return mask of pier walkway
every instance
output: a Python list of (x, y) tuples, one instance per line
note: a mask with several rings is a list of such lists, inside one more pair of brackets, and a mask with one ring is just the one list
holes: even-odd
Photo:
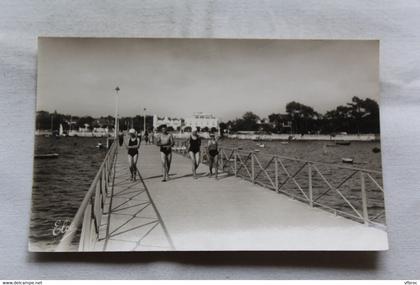
[(192, 179), (190, 161), (182, 155), (174, 153), (170, 174), (171, 180), (167, 182), (162, 182), (160, 156), (159, 149), (153, 145), (141, 145), (138, 166), (141, 177), (135, 182), (130, 182), (126, 150), (120, 147), (115, 151), (114, 162), (108, 178), (110, 186), (102, 201), (103, 212), (97, 227), (99, 233), (95, 236), (95, 223), (84, 221), (91, 229), (82, 229), (79, 250), (99, 251), (154, 250), (384, 250), (388, 248), (387, 235), (384, 230), (356, 222), (308, 205), (235, 176), (222, 173), (218, 180), (206, 176), (208, 168), (202, 163), (198, 169), (199, 179)]

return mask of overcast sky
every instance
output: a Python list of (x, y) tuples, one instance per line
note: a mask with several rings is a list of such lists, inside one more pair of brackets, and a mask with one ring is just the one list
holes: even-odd
[(246, 111), (253, 111), (263, 118), (272, 112), (284, 113), (286, 104), (291, 101), (297, 101), (310, 106), (322, 113), (350, 101), (353, 96), (378, 100), (379, 90), (378, 76), (379, 52), (379, 41), (249, 40), (157, 39), (120, 39), (40, 38), (39, 43), (37, 109), (75, 115), (113, 115), (115, 111), (115, 89), (117, 85), (121, 88), (119, 95), (120, 116), (131, 116), (139, 114), (143, 108), (148, 108), (148, 114), (156, 114), (160, 116), (185, 117), (199, 111), (212, 113), (223, 120), (233, 119), (240, 116)]

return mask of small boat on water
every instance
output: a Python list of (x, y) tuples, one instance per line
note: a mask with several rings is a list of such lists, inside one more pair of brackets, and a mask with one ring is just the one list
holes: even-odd
[(99, 142), (98, 143), (96, 146), (96, 148), (100, 148), (99, 149), (103, 148), (103, 144)]
[(49, 154), (35, 154), (35, 159), (51, 159), (58, 158), (59, 156), (59, 154), (57, 153), (53, 153)]
[(330, 143), (325, 146), (329, 147), (345, 146), (347, 146), (351, 144), (351, 142), (349, 141), (335, 141), (334, 143)]
[(351, 158), (342, 158), (342, 162), (344, 163), (353, 164), (353, 159)]
[(261, 147), (259, 148), (264, 148), (266, 146), (263, 144), (257, 144), (257, 146)]
[(351, 144), (351, 142), (349, 141), (336, 141), (335, 143), (336, 145), (340, 145), (347, 146)]

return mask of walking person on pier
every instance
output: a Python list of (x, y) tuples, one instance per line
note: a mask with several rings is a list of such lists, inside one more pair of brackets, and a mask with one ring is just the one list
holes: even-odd
[(147, 130), (145, 130), (144, 135), (145, 144), (147, 145), (149, 142), (149, 134)]
[(212, 177), (213, 173), (213, 166), (215, 169), (215, 179), (218, 179), (218, 157), (219, 151), (217, 141), (215, 135), (216, 134), (210, 134), (210, 140), (208, 141), (207, 150), (207, 155), (209, 162), (209, 177)]
[(138, 154), (138, 150), (140, 146), (141, 140), (137, 135), (135, 130), (130, 128), (129, 133), (129, 137), (128, 142), (126, 145), (126, 147), (128, 151), (128, 159), (131, 176), (131, 181), (136, 181), (137, 167)]
[(122, 146), (124, 142), (124, 136), (123, 132), (119, 131), (118, 135), (119, 145), (120, 146)]
[(197, 179), (196, 171), (200, 163), (201, 157), (200, 148), (201, 150), (201, 139), (199, 135), (198, 136), (197, 131), (195, 128), (187, 141), (188, 146), (188, 150), (191, 160), (192, 164), (192, 168), (193, 178)]
[(169, 178), (169, 174), (172, 158), (172, 147), (174, 146), (175, 142), (173, 137), (172, 134), (168, 133), (168, 131), (166, 125), (162, 125), (161, 128), (161, 133), (158, 137), (157, 140), (157, 144), (160, 148), (161, 159), (162, 165), (163, 178), (162, 182), (166, 182)]

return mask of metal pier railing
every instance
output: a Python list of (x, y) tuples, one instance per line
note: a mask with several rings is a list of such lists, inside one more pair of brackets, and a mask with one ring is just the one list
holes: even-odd
[[(382, 173), (378, 171), (353, 167), (337, 164), (326, 163), (268, 154), (263, 154), (259, 152), (221, 147), (219, 153), (219, 169), (232, 175), (238, 176), (251, 182), (273, 190), (308, 204), (311, 207), (319, 207), (344, 217), (369, 225), (385, 226), (384, 196), (382, 182)], [(177, 143), (173, 150), (183, 154), (188, 153), (184, 143)], [(201, 152), (205, 159), (205, 147)]]
[(114, 142), (109, 149), (99, 169), (84, 198), (69, 227), (60, 241), (55, 251), (67, 251), (71, 248), (72, 243), (76, 236), (77, 232), (81, 230), (79, 245), (79, 251), (86, 251), (91, 249), (99, 235), (99, 229), (101, 222), (101, 218), (104, 211), (104, 206), (107, 195), (110, 195), (110, 187), (112, 174), (111, 174), (114, 167), (118, 144)]

